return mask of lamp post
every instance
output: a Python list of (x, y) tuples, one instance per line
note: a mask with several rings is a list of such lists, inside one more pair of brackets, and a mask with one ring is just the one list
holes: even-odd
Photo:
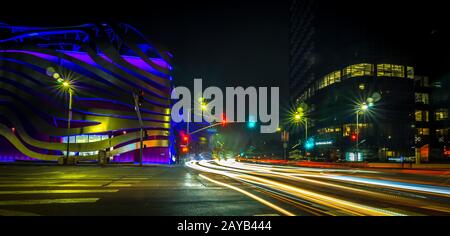
[(296, 123), (300, 123), (303, 119), (305, 123), (305, 140), (309, 139), (308, 138), (308, 121), (307, 117), (304, 116), (303, 109), (299, 108), (299, 112), (298, 110), (294, 115), (294, 120)]
[(67, 135), (67, 144), (66, 157), (66, 162), (65, 160), (66, 164), (69, 158), (70, 136), (71, 121), (72, 115), (72, 100), (73, 90), (70, 86), (70, 83), (66, 81), (64, 83), (63, 81), (63, 86), (68, 88), (69, 99), (68, 116)]
[[(303, 120), (305, 125), (305, 143), (307, 142), (308, 138), (308, 118), (304, 115), (304, 111), (302, 107), (299, 107), (295, 113), (293, 118), (294, 122), (298, 124), (299, 123)], [(306, 148), (305, 150), (305, 156), (306, 154)], [(308, 159), (309, 161), (309, 156)]]
[(361, 112), (365, 113), (364, 112), (368, 110), (370, 106), (365, 103), (364, 103), (360, 105), (359, 106), (356, 112), (356, 158), (358, 161), (359, 153), (359, 113)]
[(68, 113), (67, 135), (66, 155), (64, 159), (63, 160), (63, 166), (65, 163), (66, 165), (69, 158), (70, 150), (70, 133), (72, 114), (72, 104), (73, 98), (72, 100), (74, 90), (70, 80), (66, 78), (64, 78), (52, 68), (51, 67), (47, 69), (47, 74), (57, 80), (57, 82), (60, 86), (60, 89), (67, 91), (69, 96)]

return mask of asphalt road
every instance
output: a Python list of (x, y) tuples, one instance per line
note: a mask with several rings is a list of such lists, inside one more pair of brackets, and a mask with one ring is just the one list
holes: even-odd
[(90, 166), (34, 166), (0, 165), (0, 215), (12, 216), (23, 215), (120, 215), (205, 216), (225, 215), (230, 216), (237, 215), (241, 216), (266, 215), (279, 214), (276, 211), (240, 193), (225, 187), (221, 186), (199, 178), (197, 172), (182, 166), (148, 166), (144, 167), (124, 166), (110, 166), (106, 167)]
[(0, 215), (112, 215), (217, 216), (294, 215), (298, 216), (347, 215), (450, 215), (450, 171), (339, 169), (325, 169), (261, 165), (228, 161), (189, 162), (187, 166), (147, 166), (143, 167), (131, 166), (62, 166), (12, 165), (0, 165)]
[(333, 169), (294, 167), (252, 164), (230, 161), (202, 161), (198, 162), (190, 162), (189, 167), (198, 171), (201, 178), (222, 186), (227, 186), (239, 191), (237, 183), (246, 185), (245, 191), (256, 201), (272, 208), (282, 215), (315, 215), (320, 216), (324, 215), (339, 216), (388, 216), (433, 215), (450, 215), (450, 171), (444, 171), (360, 169)]

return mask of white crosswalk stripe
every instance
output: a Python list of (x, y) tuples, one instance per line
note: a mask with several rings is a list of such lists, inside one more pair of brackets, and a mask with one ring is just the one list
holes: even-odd
[[(0, 207), (5, 207), (28, 205), (42, 205), (65, 204), (92, 204), (97, 202), (106, 194), (113, 194), (119, 192), (121, 187), (129, 187), (146, 179), (147, 178), (95, 178), (85, 179), (81, 178), (53, 179), (46, 177), (41, 178), (39, 177), (34, 178), (29, 175), (25, 177), (10, 176), (12, 177), (0, 177)], [(9, 208), (11, 209), (0, 209), (0, 216), (35, 216), (40, 215), (33, 212), (23, 211)], [(96, 195), (103, 194), (100, 196)], [(69, 196), (74, 195), (74, 197)]]

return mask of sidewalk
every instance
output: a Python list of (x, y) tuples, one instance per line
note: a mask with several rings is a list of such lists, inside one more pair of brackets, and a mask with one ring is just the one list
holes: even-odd
[(399, 163), (366, 163), (368, 162), (360, 163), (343, 163), (325, 162), (303, 161), (292, 161), (278, 160), (244, 159), (239, 159), (239, 161), (245, 162), (266, 164), (281, 165), (286, 165), (303, 167), (322, 168), (354, 168), (393, 169), (411, 170), (446, 171), (450, 171), (450, 164), (429, 164)]

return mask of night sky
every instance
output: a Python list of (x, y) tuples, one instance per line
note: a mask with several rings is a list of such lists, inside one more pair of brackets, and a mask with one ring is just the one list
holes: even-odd
[[(101, 10), (84, 9), (83, 4), (76, 4), (73, 9), (67, 9), (67, 12), (53, 11), (53, 4), (39, 4), (39, 9), (43, 9), (45, 16), (32, 12), (25, 15), (18, 12), (4, 14), (0, 21), (11, 24), (56, 25), (78, 24), (103, 19), (111, 19), (129, 23), (143, 32), (156, 45), (166, 48), (174, 55), (174, 75), (176, 84), (185, 85), (191, 85), (193, 78), (203, 78), (207, 84), (221, 87), (228, 86), (282, 86), (283, 91), (287, 87), (288, 67), (288, 12), (289, 6), (288, 1), (168, 1), (148, 2), (145, 6), (133, 0), (127, 1), (128, 5), (113, 6), (113, 9)], [(97, 3), (89, 6), (102, 9), (106, 4)]]

